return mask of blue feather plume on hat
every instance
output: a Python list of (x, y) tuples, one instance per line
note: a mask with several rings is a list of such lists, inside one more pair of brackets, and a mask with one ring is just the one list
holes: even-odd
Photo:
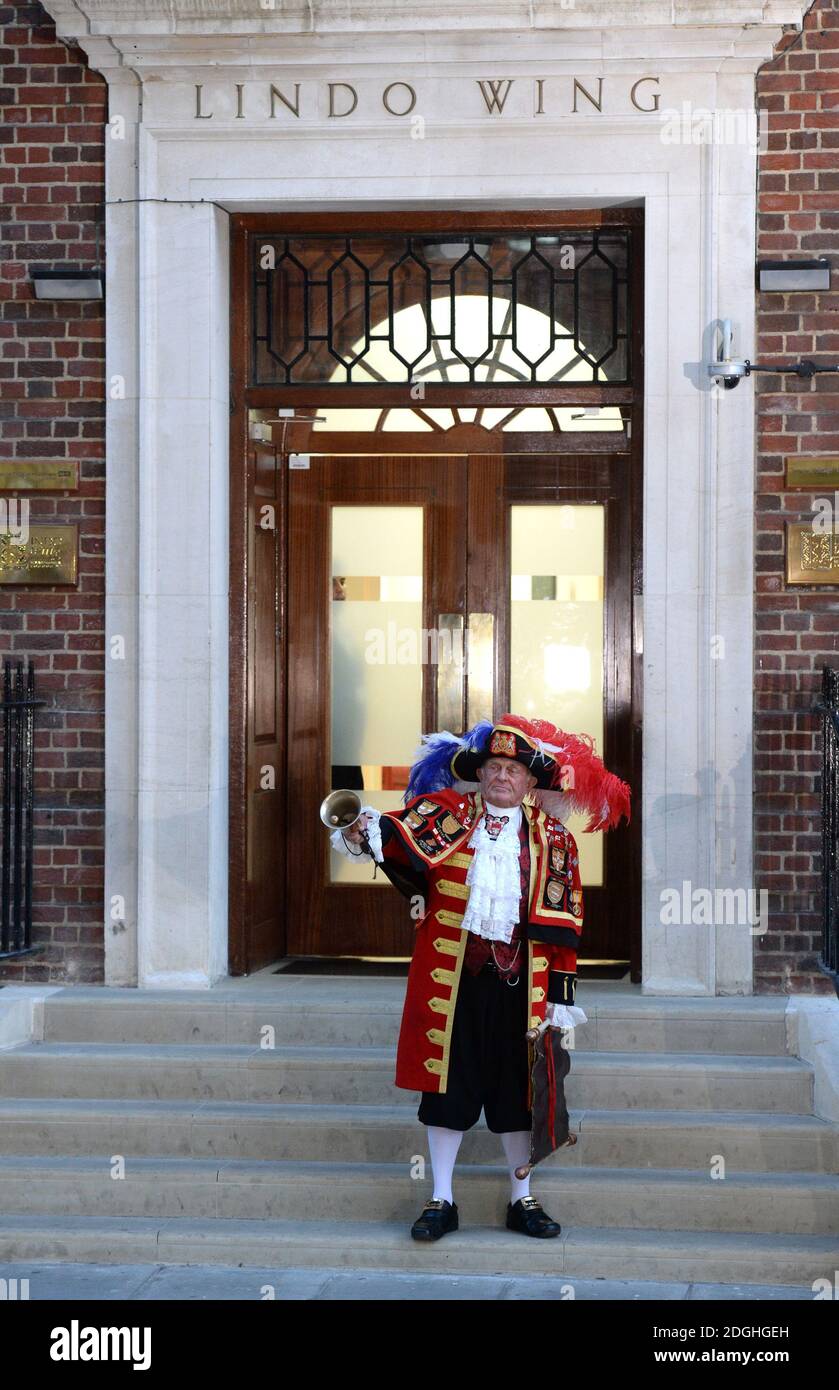
[(445, 731), (422, 736), (421, 744), (411, 769), (407, 787), (402, 801), (406, 804), (414, 797), (453, 787), (455, 779), (451, 769), (451, 760), (459, 749), (476, 749), (484, 746), (493, 726), (493, 721), (485, 719), (479, 721), (461, 737)]

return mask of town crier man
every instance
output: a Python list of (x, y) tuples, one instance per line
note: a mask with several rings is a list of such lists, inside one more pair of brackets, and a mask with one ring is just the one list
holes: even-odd
[(584, 915), (576, 840), (560, 817), (576, 810), (588, 813), (587, 830), (608, 829), (629, 813), (629, 786), (604, 768), (589, 737), (569, 735), (549, 723), (506, 714), (495, 724), (484, 720), (460, 739), (447, 732), (427, 736), (411, 771), (403, 810), (379, 814), (370, 806), (350, 830), (333, 832), (332, 844), (343, 853), (372, 856), (405, 895), (420, 895), (425, 909), (417, 927), (397, 1050), (395, 1086), (422, 1093), (417, 1118), (426, 1125), (435, 1188), (410, 1232), (416, 1240), (434, 1240), (458, 1228), (459, 1216), (452, 1190), (453, 1171), (462, 1136), (485, 1113), (488, 1128), (500, 1136), (512, 1182), (505, 1224), (511, 1230), (535, 1237), (556, 1237), (562, 1228), (529, 1193), (530, 1170), (540, 1156), (576, 1139), (569, 1132), (561, 1081), (570, 1063), (567, 1050), (543, 1044), (547, 1099), (534, 1091), (536, 1037), (547, 1028), (563, 1031), (587, 1020), (575, 1001), (576, 959)]

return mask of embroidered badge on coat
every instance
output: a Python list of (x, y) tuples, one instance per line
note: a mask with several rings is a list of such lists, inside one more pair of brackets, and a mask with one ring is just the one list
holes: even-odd
[(509, 822), (510, 816), (493, 816), (488, 811), (485, 815), (485, 825), (488, 836), (493, 840), (497, 839), (503, 828)]
[(567, 855), (567, 850), (558, 844), (554, 844), (551, 848), (551, 868), (555, 873), (560, 874), (564, 872)]
[(564, 888), (562, 884), (552, 879), (547, 882), (546, 891), (546, 896), (548, 900), (553, 906), (557, 906), (562, 900), (564, 893)]
[(447, 837), (452, 838), (460, 833), (464, 829), (452, 813), (448, 813), (440, 820), (439, 825), (440, 829)]
[(425, 838), (417, 838), (416, 843), (421, 850), (429, 857), (433, 857), (441, 853), (446, 846), (444, 842), (440, 843), (433, 838), (427, 837)]

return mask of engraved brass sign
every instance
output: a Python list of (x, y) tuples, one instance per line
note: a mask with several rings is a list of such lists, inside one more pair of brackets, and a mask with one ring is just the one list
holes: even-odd
[(78, 490), (79, 465), (77, 461), (55, 460), (0, 460), (0, 491), (71, 490)]
[(24, 543), (18, 544), (12, 531), (0, 532), (0, 584), (77, 584), (78, 524), (29, 524)]
[(804, 488), (811, 489), (823, 487), (839, 488), (839, 456), (790, 456), (785, 459), (787, 488)]
[(786, 580), (787, 584), (810, 585), (839, 585), (839, 531), (815, 531), (809, 523), (787, 523), (786, 546)]

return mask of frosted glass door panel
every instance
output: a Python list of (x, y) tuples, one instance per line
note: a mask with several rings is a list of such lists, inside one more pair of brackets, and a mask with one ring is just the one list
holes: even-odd
[[(363, 802), (384, 811), (401, 807), (406, 775), (421, 737), (423, 630), (423, 511), (422, 507), (340, 506), (332, 507), (331, 624), (331, 756), (333, 790), (343, 786), (356, 791)], [(369, 861), (357, 866), (333, 850), (331, 857), (331, 882), (371, 882), (372, 870)], [(385, 875), (378, 873), (374, 882), (387, 884)]]
[[(546, 718), (570, 733), (586, 733), (594, 737), (597, 754), (603, 756), (604, 671), (603, 666), (604, 610), (605, 507), (599, 505), (523, 505), (511, 507), (511, 615), (510, 619), (511, 711), (525, 716)], [(582, 884), (597, 887), (603, 884), (603, 832), (581, 833), (587, 817), (572, 815), (567, 822), (578, 843)]]

